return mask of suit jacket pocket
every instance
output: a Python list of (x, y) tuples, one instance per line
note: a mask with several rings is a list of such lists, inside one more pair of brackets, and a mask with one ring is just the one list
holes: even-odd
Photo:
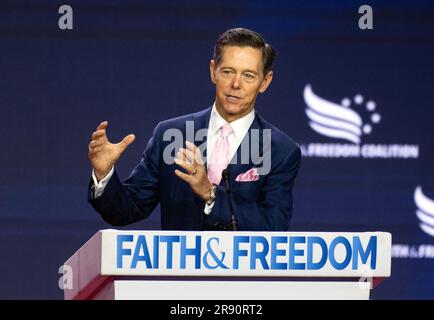
[(260, 180), (255, 181), (235, 182), (233, 185), (233, 191), (235, 199), (242, 202), (249, 201), (257, 201), (258, 195), (259, 197), (260, 187)]

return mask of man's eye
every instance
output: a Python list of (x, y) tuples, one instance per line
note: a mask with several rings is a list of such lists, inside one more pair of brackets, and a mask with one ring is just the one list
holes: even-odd
[(246, 73), (245, 72), (244, 77), (247, 81), (252, 81), (256, 79), (256, 76), (254, 74), (250, 73)]
[(230, 74), (233, 72), (230, 70), (223, 70), (222, 72), (225, 74)]

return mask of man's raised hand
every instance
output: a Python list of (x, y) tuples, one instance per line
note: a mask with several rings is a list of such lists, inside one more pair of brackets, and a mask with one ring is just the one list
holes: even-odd
[(187, 173), (180, 171), (182, 170), (175, 169), (175, 174), (180, 178), (189, 184), (191, 189), (195, 193), (204, 200), (207, 201), (210, 196), (210, 189), (213, 187), (207, 176), (205, 165), (200, 153), (200, 149), (191, 142), (186, 141), (186, 148), (180, 148), (174, 160), (174, 162), (186, 171)]
[(135, 135), (133, 134), (128, 135), (120, 142), (115, 144), (110, 142), (107, 137), (106, 130), (108, 126), (108, 122), (104, 121), (96, 128), (91, 137), (91, 141), (88, 146), (89, 150), (88, 155), (98, 181), (102, 180), (109, 172), (124, 151), (135, 139)]

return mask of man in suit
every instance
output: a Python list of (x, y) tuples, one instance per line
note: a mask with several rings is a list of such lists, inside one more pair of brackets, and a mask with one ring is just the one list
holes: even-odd
[[(164, 121), (157, 125), (139, 163), (125, 181), (121, 182), (114, 167), (121, 154), (136, 138), (130, 134), (117, 144), (111, 143), (106, 136), (107, 122), (101, 123), (93, 134), (89, 147), (89, 158), (93, 167), (92, 178), (89, 185), (89, 201), (108, 223), (118, 226), (126, 225), (148, 217), (159, 202), (161, 207), (161, 228), (167, 230), (230, 230), (231, 215), (235, 218), (237, 230), (288, 230), (292, 212), (292, 190), (299, 166), (301, 156), (300, 149), (289, 137), (263, 119), (254, 109), (257, 95), (266, 91), (273, 78), (272, 66), (275, 55), (274, 49), (256, 32), (243, 28), (229, 29), (220, 36), (215, 46), (213, 59), (209, 62), (211, 79), (216, 88), (216, 94), (213, 106), (199, 112)], [(225, 186), (225, 179), (221, 178), (224, 168), (229, 173), (232, 196), (228, 199)]]

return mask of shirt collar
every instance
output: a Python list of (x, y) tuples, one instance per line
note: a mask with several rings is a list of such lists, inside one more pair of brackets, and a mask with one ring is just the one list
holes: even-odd
[[(230, 123), (231, 126), (238, 141), (242, 141), (242, 140), (253, 122), (255, 117), (255, 112), (254, 107), (251, 112), (241, 118), (234, 121)], [(228, 122), (219, 114), (217, 110), (214, 102), (210, 118), (209, 127), (209, 132), (211, 137), (215, 135), (221, 127)]]

